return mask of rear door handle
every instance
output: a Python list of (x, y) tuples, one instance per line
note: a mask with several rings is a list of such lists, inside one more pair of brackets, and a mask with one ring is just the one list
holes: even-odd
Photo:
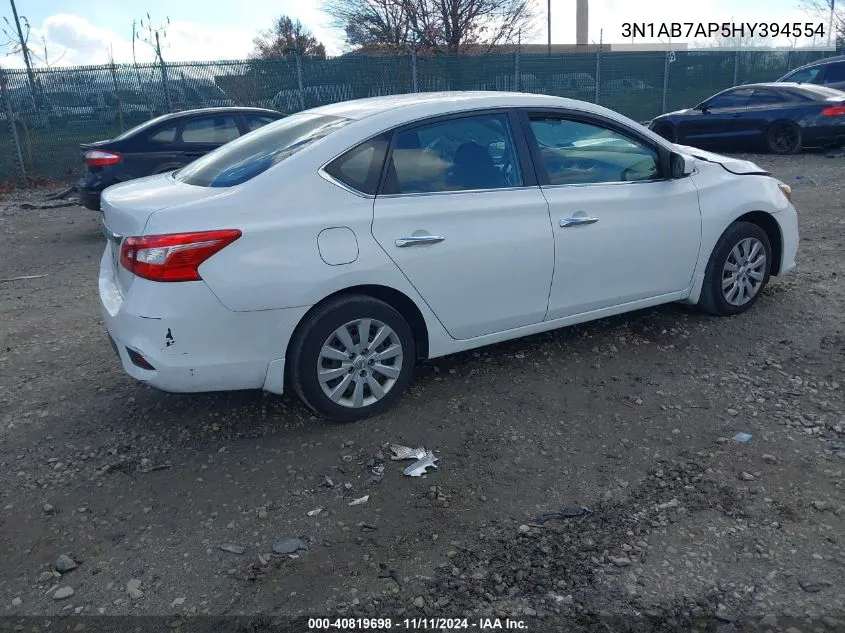
[(599, 218), (589, 217), (569, 217), (571, 218), (561, 219), (559, 223), (560, 227), (565, 228), (576, 226), (592, 224), (597, 222)]
[(412, 236), (401, 238), (395, 240), (395, 246), (401, 248), (417, 245), (434, 244), (444, 241), (446, 237), (434, 235), (425, 235), (423, 236)]
[(184, 150), (183, 155), (190, 157), (197, 157), (202, 156), (208, 152), (200, 151), (185, 151)]

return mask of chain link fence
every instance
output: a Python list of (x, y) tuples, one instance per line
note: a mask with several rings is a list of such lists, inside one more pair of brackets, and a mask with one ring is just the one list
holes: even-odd
[(273, 61), (255, 60), (38, 69), (31, 73), (0, 69), (0, 181), (16, 179), (26, 184), (28, 178), (75, 179), (82, 165), (79, 144), (109, 138), (162, 113), (194, 108), (233, 105), (266, 107), (289, 113), (342, 100), (403, 93), (451, 90), (498, 90), (540, 93), (595, 102), (642, 122), (663, 112), (694, 105), (717, 91), (739, 84), (774, 80), (796, 67), (831, 54), (819, 51), (722, 51), (714, 49), (673, 52), (610, 52), (599, 49), (595, 52), (545, 55), (513, 53), (492, 55), (378, 57), (357, 55), (318, 59), (295, 56)]

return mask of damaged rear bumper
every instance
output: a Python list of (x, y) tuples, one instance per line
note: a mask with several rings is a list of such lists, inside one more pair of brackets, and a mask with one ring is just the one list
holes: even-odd
[(204, 282), (162, 283), (135, 278), (126, 296), (122, 296), (115, 280), (111, 258), (107, 248), (101, 261), (99, 285), (101, 315), (125, 371), (134, 378), (167, 392), (198, 392), (263, 388), (281, 394), (285, 352), (293, 330), (308, 308), (243, 312), (233, 312), (224, 307)]

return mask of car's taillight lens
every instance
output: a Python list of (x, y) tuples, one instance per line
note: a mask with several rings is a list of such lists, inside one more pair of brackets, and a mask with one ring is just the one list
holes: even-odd
[(823, 116), (840, 116), (845, 115), (845, 105), (838, 105), (825, 108), (822, 112)]
[(84, 153), (84, 160), (87, 165), (93, 167), (111, 165), (120, 162), (121, 158), (119, 154), (113, 152), (101, 150), (90, 150)]
[(205, 261), (241, 236), (241, 230), (217, 230), (213, 231), (130, 237), (125, 238), (121, 244), (120, 261), (122, 266), (137, 276), (150, 280), (172, 282), (201, 280), (198, 268)]

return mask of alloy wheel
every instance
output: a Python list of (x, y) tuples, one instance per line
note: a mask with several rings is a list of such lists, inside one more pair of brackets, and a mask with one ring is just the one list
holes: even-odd
[(756, 238), (748, 237), (737, 243), (730, 252), (724, 265), (722, 273), (722, 292), (725, 299), (730, 305), (741, 306), (751, 301), (761, 288), (766, 275), (766, 251), (762, 242)]
[(375, 319), (364, 318), (350, 321), (335, 330), (324, 343), (319, 354), (316, 368), (318, 381), (325, 395), (336, 404), (350, 408), (366, 407), (382, 399), (392, 389), (400, 375), (403, 361), (403, 351), (400, 339), (396, 332), (386, 324)]
[(782, 124), (775, 129), (772, 134), (771, 139), (772, 148), (777, 152), (782, 153), (789, 153), (794, 148), (797, 141), (797, 131), (791, 126), (786, 124)]

